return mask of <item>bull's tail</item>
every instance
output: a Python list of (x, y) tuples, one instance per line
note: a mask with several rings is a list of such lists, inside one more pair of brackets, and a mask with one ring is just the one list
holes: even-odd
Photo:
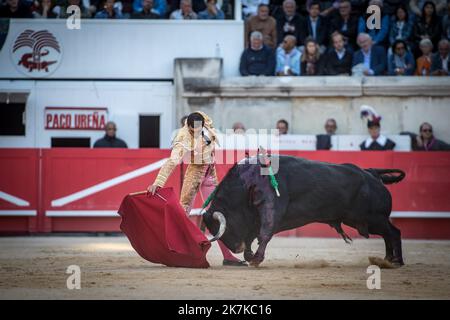
[(390, 184), (397, 183), (403, 180), (406, 175), (405, 172), (399, 169), (383, 169), (369, 168), (364, 170), (370, 173), (375, 177), (381, 179), (384, 185), (385, 184)]

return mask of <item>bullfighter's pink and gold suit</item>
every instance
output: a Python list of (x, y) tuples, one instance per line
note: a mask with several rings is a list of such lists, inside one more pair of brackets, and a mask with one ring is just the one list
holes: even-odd
[[(203, 116), (204, 120), (203, 134), (199, 134), (199, 138), (194, 138), (190, 131), (186, 121), (177, 134), (173, 142), (171, 156), (166, 162), (160, 170), (155, 180), (154, 185), (163, 187), (176, 166), (183, 160), (189, 164), (186, 171), (181, 192), (180, 203), (188, 215), (190, 211), (197, 193), (199, 190), (203, 201), (212, 193), (218, 182), (214, 161), (214, 156), (215, 144), (218, 143), (216, 134), (212, 121), (204, 112), (196, 111)], [(239, 259), (234, 256), (223, 243), (218, 239), (218, 243), (225, 260), (239, 262)]]
[(160, 170), (158, 175), (155, 180), (154, 184), (163, 187), (176, 166), (182, 161), (189, 164), (185, 174), (181, 192), (180, 202), (183, 208), (189, 214), (196, 194), (199, 190), (203, 201), (204, 201), (214, 189), (218, 182), (214, 162), (214, 149), (217, 142), (217, 137), (211, 120), (204, 112), (199, 112), (205, 120), (204, 125), (204, 135), (200, 134), (198, 138), (194, 138), (189, 129), (187, 123), (179, 130), (172, 144), (172, 151), (170, 157)]

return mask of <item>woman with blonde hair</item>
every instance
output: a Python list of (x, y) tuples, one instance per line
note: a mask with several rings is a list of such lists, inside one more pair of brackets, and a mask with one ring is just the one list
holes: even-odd
[(422, 53), (422, 55), (417, 59), (416, 64), (416, 68), (415, 75), (422, 76), (426, 76), (430, 75), (432, 56), (433, 44), (430, 39), (422, 39), (420, 42), (419, 47)]

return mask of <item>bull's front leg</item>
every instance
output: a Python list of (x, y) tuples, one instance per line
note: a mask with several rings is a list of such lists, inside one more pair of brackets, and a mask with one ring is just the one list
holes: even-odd
[(248, 262), (249, 262), (254, 258), (254, 254), (252, 250), (251, 246), (253, 242), (256, 237), (252, 237), (251, 239), (247, 239), (245, 242), (244, 259)]
[(250, 265), (257, 267), (261, 264), (265, 257), (265, 251), (268, 243), (271, 239), (273, 235), (272, 233), (264, 233), (266, 234), (261, 234), (258, 238), (259, 245), (257, 250), (250, 262)]
[(274, 233), (274, 229), (275, 223), (274, 219), (275, 217), (274, 213), (275, 211), (272, 206), (269, 208), (264, 208), (261, 217), (261, 225), (258, 238), (258, 248), (256, 252), (250, 262), (250, 265), (257, 267), (264, 259), (265, 255), (265, 251), (268, 243), (271, 239)]

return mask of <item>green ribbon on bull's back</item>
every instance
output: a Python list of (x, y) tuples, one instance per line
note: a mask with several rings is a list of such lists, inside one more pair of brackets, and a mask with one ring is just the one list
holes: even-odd
[(280, 195), (278, 187), (278, 183), (273, 172), (273, 170), (271, 166), (269, 166), (269, 172), (270, 180), (271, 184), (275, 191), (278, 197), (280, 197)]

